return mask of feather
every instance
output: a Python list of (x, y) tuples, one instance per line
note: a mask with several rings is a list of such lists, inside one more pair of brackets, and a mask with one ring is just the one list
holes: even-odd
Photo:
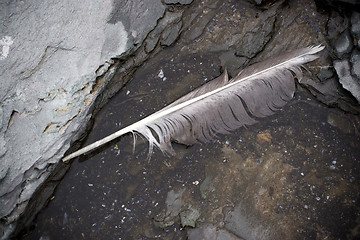
[(188, 145), (198, 142), (206, 142), (214, 138), (218, 133), (225, 134), (243, 126), (256, 123), (258, 118), (262, 118), (271, 115), (293, 98), (295, 88), (294, 73), (300, 80), (302, 76), (301, 65), (317, 58), (316, 53), (322, 50), (324, 46), (316, 46), (299, 49), (264, 61), (250, 66), (244, 69), (233, 79), (229, 80), (226, 69), (222, 75), (209, 82), (180, 98), (164, 108), (135, 123), (120, 130), (63, 158), (64, 162), (101, 146), (127, 133), (134, 133), (134, 146), (137, 133), (143, 136), (149, 141), (149, 150), (148, 159), (152, 155), (154, 146), (158, 148), (165, 154), (173, 155), (175, 154), (170, 141), (174, 141)]

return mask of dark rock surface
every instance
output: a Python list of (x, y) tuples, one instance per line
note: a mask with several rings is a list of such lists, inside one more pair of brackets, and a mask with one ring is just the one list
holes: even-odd
[[(1, 208), (0, 237), (7, 238), (17, 227), (17, 231), (29, 223), (45, 203), (66, 171), (66, 167), (58, 164), (61, 158), (73, 142), (81, 138), (86, 130), (86, 126), (93, 114), (130, 79), (137, 68), (163, 48), (177, 44), (177, 51), (191, 60), (195, 58), (205, 64), (210, 62), (205, 76), (217, 76), (221, 67), (227, 67), (232, 77), (243, 67), (287, 50), (311, 45), (324, 44), (327, 50), (321, 53), (321, 58), (309, 66), (310, 73), (300, 83), (322, 102), (355, 113), (360, 113), (359, 54), (359, 13), (344, 14), (330, 4), (331, 13), (321, 13), (314, 1), (231, 1), (208, 0), (204, 1), (178, 0), (150, 1), (133, 0), (129, 1), (98, 1), (94, 3), (73, 6), (73, 2), (39, 4), (35, 1), (21, 3), (8, 1), (0, 3), (0, 20), (4, 23), (0, 31), (0, 75), (2, 80), (0, 114), (0, 200)], [(270, 231), (258, 236), (256, 231), (248, 232), (236, 226), (238, 205), (225, 216), (228, 221), (227, 228), (206, 224), (189, 232), (189, 237), (205, 236), (208, 232), (232, 240), (244, 235), (248, 239), (262, 237), (271, 238), (276, 234)], [(191, 79), (199, 79), (198, 85), (202, 83), (205, 75), (195, 67), (176, 81), (180, 84), (191, 86), (177, 93), (178, 84), (170, 89), (164, 100), (168, 102), (192, 89)], [(200, 185), (205, 198), (211, 198), (214, 188), (214, 176), (210, 174)], [(161, 222), (164, 226), (181, 220), (179, 213), (185, 218), (197, 212), (187, 206), (170, 218)], [(341, 6), (343, 1), (334, 1)]]

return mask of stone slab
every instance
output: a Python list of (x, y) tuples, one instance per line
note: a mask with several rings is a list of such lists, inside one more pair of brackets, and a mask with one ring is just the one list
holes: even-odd
[(163, 16), (165, 8), (160, 0), (148, 2), (136, 0), (125, 2), (126, 6), (121, 6), (110, 0), (102, 0), (87, 2), (76, 2), (68, 0), (40, 2), (33, 0), (24, 2), (2, 1), (0, 5), (0, 19), (2, 23), (0, 30), (0, 79), (1, 83), (0, 96), (0, 206), (0, 238), (4, 239), (12, 232), (17, 220), (26, 207), (29, 200), (34, 192), (49, 175), (73, 142), (82, 134), (91, 115), (91, 110), (95, 99), (111, 78), (114, 71), (111, 67), (114, 62), (111, 58), (118, 58), (132, 53), (139, 47), (146, 36), (157, 25), (157, 20)]

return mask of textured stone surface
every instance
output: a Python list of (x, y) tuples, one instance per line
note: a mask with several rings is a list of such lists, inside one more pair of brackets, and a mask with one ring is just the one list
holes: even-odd
[(353, 35), (355, 35), (358, 39), (360, 36), (360, 13), (358, 12), (353, 12), (352, 16), (351, 17), (351, 31)]
[(360, 103), (360, 84), (359, 80), (358, 80), (351, 75), (350, 65), (348, 61), (347, 60), (344, 60), (340, 61), (334, 61), (334, 67), (337, 73), (340, 82), (345, 89), (352, 93), (359, 103)]
[(193, 0), (165, 0), (165, 3), (168, 4), (186, 4), (184, 5), (192, 3)]
[(356, 60), (358, 61), (354, 61), (352, 65), (352, 74), (358, 78), (359, 80), (360, 78), (360, 60)]
[(155, 25), (166, 9), (159, 0), (147, 4), (142, 1), (126, 1), (125, 5), (114, 4), (109, 0), (102, 1), (77, 3), (70, 1), (40, 3), (36, 1), (18, 2), (1, 2), (0, 13), (2, 25), (0, 29), (0, 68), (1, 84), (0, 97), (1, 101), (0, 110), (0, 197), (1, 237), (6, 238), (13, 229), (19, 216), (25, 209), (33, 193), (50, 174), (72, 142), (80, 137), (91, 115), (91, 109), (96, 98), (112, 77), (115, 69), (113, 58), (122, 57), (135, 51)]
[(215, 226), (210, 224), (208, 224), (195, 229), (190, 229), (186, 232), (188, 232), (188, 239), (191, 240), (205, 239), (208, 240), (243, 240), (243, 238), (238, 237), (224, 229), (219, 229)]
[[(338, 87), (334, 94), (320, 96), (313, 92), (320, 99), (324, 99), (326, 104), (337, 106), (346, 111), (350, 111), (356, 113), (360, 112), (359, 105), (359, 95), (360, 97), (359, 78), (360, 74), (359, 70), (359, 28), (360, 30), (359, 14), (351, 5), (355, 5), (360, 3), (341, 1), (333, 1), (338, 5), (334, 5), (327, 1), (318, 1), (323, 3), (322, 4), (330, 6), (330, 17), (327, 23), (327, 36), (329, 44), (329, 51), (335, 54), (329, 54), (329, 56), (332, 60), (334, 68), (332, 71), (337, 74), (336, 79), (341, 83), (341, 87)], [(309, 87), (310, 85), (316, 90), (323, 93), (325, 89), (322, 84), (314, 83), (306, 83)], [(320, 74), (319, 79), (323, 82), (324, 80)], [(348, 93), (352, 93), (353, 97), (348, 96)], [(331, 77), (328, 81), (333, 81)], [(321, 89), (316, 89), (317, 85)], [(332, 95), (335, 97), (328, 97)], [(326, 92), (330, 92), (327, 89)]]
[(349, 32), (348, 31), (344, 31), (336, 41), (335, 44), (335, 50), (338, 57), (342, 57), (344, 54), (349, 53), (350, 53), (353, 47), (353, 40)]

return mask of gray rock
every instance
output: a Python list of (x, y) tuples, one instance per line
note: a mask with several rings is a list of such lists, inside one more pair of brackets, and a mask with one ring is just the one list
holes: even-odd
[(213, 225), (209, 224), (207, 224), (195, 229), (190, 229), (187, 231), (188, 239), (191, 240), (205, 239), (208, 240), (243, 240), (242, 238), (238, 237), (225, 229), (219, 229)]
[(347, 18), (344, 18), (341, 16), (336, 12), (332, 12), (332, 15), (328, 21), (327, 25), (328, 33), (327, 32), (328, 37), (330, 40), (337, 39), (341, 33), (348, 29), (348, 22)]
[(360, 60), (358, 60), (352, 63), (352, 69), (351, 73), (357, 77), (359, 80), (360, 78)]
[(205, 28), (211, 20), (216, 14), (216, 10), (212, 9), (208, 9), (208, 10), (207, 14), (198, 16), (193, 20), (191, 26), (189, 26), (189, 30), (184, 33), (185, 42), (186, 41), (191, 42), (195, 40), (200, 37), (203, 33), (205, 29)]
[(339, 129), (346, 134), (351, 134), (356, 131), (354, 126), (352, 122), (347, 118), (345, 114), (341, 115), (340, 115), (337, 113), (330, 112), (328, 115), (327, 120), (328, 123), (334, 127), (338, 128)]
[(174, 26), (170, 26), (166, 28), (162, 34), (161, 39), (161, 45), (165, 46), (169, 46), (173, 44), (178, 37), (180, 32), (180, 30), (182, 26), (182, 21), (177, 22)]
[(190, 4), (194, 1), (192, 0), (165, 0), (165, 3), (168, 4), (181, 4), (185, 5)]
[(351, 75), (349, 62), (346, 60), (342, 60), (340, 61), (334, 61), (334, 67), (336, 71), (339, 78), (339, 81), (345, 89), (349, 91), (357, 100), (360, 104), (360, 82), (355, 78)]
[(187, 226), (191, 227), (195, 227), (196, 222), (199, 217), (200, 217), (200, 213), (197, 209), (193, 208), (188, 209), (180, 213), (180, 216), (181, 224), (183, 227), (187, 227)]
[(329, 79), (323, 80), (320, 82), (315, 81), (310, 78), (306, 77), (303, 77), (300, 82), (300, 84), (304, 86), (312, 93), (322, 102), (330, 106), (337, 102), (340, 97), (338, 89), (339, 84), (338, 80), (334, 77)]
[(338, 57), (342, 57), (344, 54), (349, 53), (350, 53), (353, 47), (353, 40), (349, 32), (350, 31), (344, 31), (337, 40), (336, 40), (334, 45), (335, 49), (335, 53), (336, 53)]
[(182, 196), (185, 190), (186, 189), (179, 189), (181, 190), (177, 191), (172, 190), (168, 192), (166, 202), (166, 208), (165, 212), (158, 215), (155, 219), (155, 224), (157, 225), (161, 228), (165, 228), (170, 226), (174, 224), (175, 222), (179, 220), (179, 216), (182, 206)]
[(255, 3), (256, 5), (260, 5), (263, 1), (264, 0), (252, 0), (251, 2)]
[(359, 52), (356, 48), (352, 53), (351, 57), (350, 59), (351, 63), (356, 63), (354, 62), (360, 61), (360, 50)]
[(326, 69), (322, 70), (318, 75), (317, 73), (317, 76), (321, 81), (324, 81), (330, 78), (334, 75), (334, 72), (332, 70), (328, 69)]
[[(161, 41), (161, 45), (169, 46), (174, 42), (179, 35), (182, 24), (181, 18), (183, 12), (181, 11), (174, 12), (166, 11), (165, 15), (159, 22), (155, 28), (149, 35), (145, 41), (145, 50), (148, 54), (149, 53), (154, 49), (158, 42)], [(161, 35), (161, 40), (159, 40), (159, 39)]]
[(250, 59), (256, 56), (256, 54), (260, 52), (269, 41), (271, 38), (276, 17), (275, 16), (277, 11), (278, 5), (276, 5), (270, 9), (262, 14), (256, 22), (254, 22), (252, 28), (248, 30), (245, 34), (236, 44), (236, 55), (241, 57), (245, 57)]
[(213, 176), (207, 176), (203, 182), (201, 183), (200, 188), (201, 194), (204, 199), (206, 199), (209, 195), (211, 193), (215, 191), (215, 188), (212, 182), (213, 180)]
[(225, 219), (226, 224), (225, 225), (225, 229), (233, 233), (237, 236), (239, 236), (247, 240), (264, 239), (284, 239), (285, 234), (277, 228), (273, 226), (254, 214), (248, 214), (245, 206), (239, 204), (234, 210), (226, 214)]
[(360, 38), (360, 13), (355, 11), (352, 13), (351, 20), (351, 33), (358, 38)]
[(238, 57), (236, 56), (234, 51), (227, 51), (221, 54), (220, 53), (219, 59), (221, 63), (221, 66), (226, 66), (227, 68), (227, 70), (230, 76), (236, 76), (236, 75), (239, 71), (239, 66), (244, 66), (249, 60), (245, 57)]
[(2, 25), (0, 29), (0, 79), (5, 79), (0, 90), (0, 120), (0, 167), (1, 171), (0, 192), (0, 238), (6, 239), (15, 228), (17, 221), (26, 208), (32, 195), (47, 178), (68, 149), (71, 143), (79, 138), (91, 116), (94, 102), (112, 77), (115, 71), (113, 58), (123, 57), (135, 51), (140, 45), (149, 31), (154, 28), (165, 9), (160, 0), (145, 3), (139, 0), (127, 1), (123, 7), (109, 0), (100, 0), (95, 2), (74, 4), (69, 0), (59, 2), (53, 1), (42, 3), (33, 0), (25, 2), (0, 2), (0, 13)]

